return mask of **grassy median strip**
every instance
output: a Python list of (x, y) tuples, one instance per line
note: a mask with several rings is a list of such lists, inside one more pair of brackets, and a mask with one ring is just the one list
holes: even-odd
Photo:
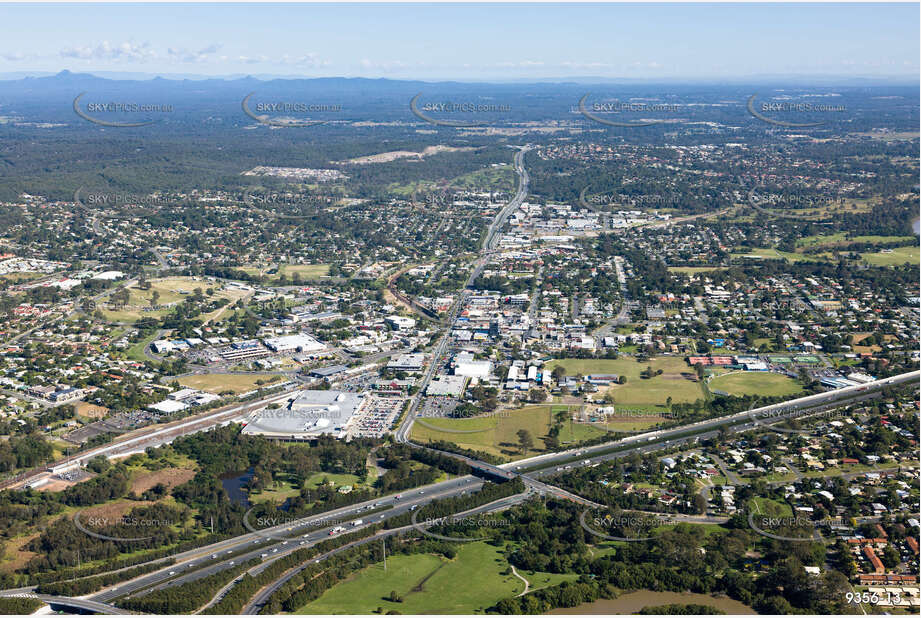
[(141, 575), (152, 572), (173, 564), (174, 560), (148, 563), (135, 567), (101, 575), (72, 580), (39, 584), (36, 589), (37, 593), (61, 596), (80, 596), (94, 592), (111, 585), (133, 579)]
[(155, 590), (143, 596), (124, 599), (118, 601), (117, 606), (129, 610), (152, 614), (187, 614), (192, 612), (208, 603), (218, 591), (242, 572), (259, 564), (261, 560), (253, 559), (244, 563), (208, 576), (178, 585)]

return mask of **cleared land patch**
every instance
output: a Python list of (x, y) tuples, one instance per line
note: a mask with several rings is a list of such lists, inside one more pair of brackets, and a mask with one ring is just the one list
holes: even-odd
[(80, 401), (73, 404), (77, 414), (84, 417), (96, 419), (103, 418), (109, 413), (109, 409), (104, 407)]
[[(224, 286), (222, 283), (191, 277), (170, 277), (149, 281), (150, 289), (141, 289), (136, 285), (128, 288), (129, 296), (127, 304), (123, 306), (112, 305), (109, 298), (99, 306), (107, 320), (119, 322), (132, 322), (143, 317), (161, 317), (170, 311), (172, 306), (191, 296), (196, 288), (200, 288), (203, 293), (210, 287), (214, 292), (213, 296), (204, 296), (211, 300), (226, 298), (232, 302), (246, 295), (246, 291)], [(155, 291), (158, 295), (154, 303), (154, 296)]]
[(179, 383), (184, 386), (218, 394), (228, 391), (237, 394), (257, 389), (261, 386), (279, 382), (283, 380), (282, 374), (265, 374), (200, 374), (185, 376), (178, 379)]
[(132, 480), (131, 487), (131, 491), (139, 495), (150, 489), (158, 484), (164, 484), (169, 490), (190, 480), (195, 476), (195, 471), (190, 469), (174, 468), (163, 468), (165, 469), (155, 471), (136, 474)]

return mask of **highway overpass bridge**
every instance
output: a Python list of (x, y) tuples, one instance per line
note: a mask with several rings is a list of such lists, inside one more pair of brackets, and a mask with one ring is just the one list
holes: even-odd
[(34, 598), (40, 600), (50, 606), (52, 610), (65, 612), (71, 614), (91, 614), (124, 615), (131, 614), (132, 612), (104, 603), (85, 599), (70, 597), (29, 593), (18, 593), (14, 594), (7, 594), (1, 595), (10, 598), (14, 597), (27, 598)]

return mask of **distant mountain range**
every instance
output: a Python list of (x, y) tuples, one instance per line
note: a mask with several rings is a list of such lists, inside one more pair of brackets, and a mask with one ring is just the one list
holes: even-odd
[[(524, 122), (580, 118), (579, 101), (625, 100), (682, 104), (693, 110), (698, 120), (737, 123), (752, 117), (743, 109), (750, 96), (768, 97), (773, 94), (833, 97), (864, 118), (858, 126), (875, 121), (882, 109), (909, 105), (916, 111), (918, 83), (845, 79), (836, 84), (830, 76), (827, 83), (796, 77), (774, 77), (722, 82), (619, 80), (585, 77), (576, 79), (491, 82), (432, 81), (334, 77), (312, 78), (262, 78), (250, 75), (229, 77), (168, 77), (120, 73), (117, 77), (62, 71), (52, 75), (23, 77), (0, 81), (0, 118), (12, 118), (16, 123), (76, 124), (75, 105), (88, 112), (107, 104), (144, 106), (140, 113), (124, 113), (115, 105), (109, 114), (89, 114), (94, 119), (132, 120), (171, 123), (251, 125), (250, 119), (240, 110), (245, 98), (250, 117), (292, 117), (272, 104), (288, 106), (335, 107), (337, 112), (318, 115), (306, 110), (309, 118), (325, 122), (416, 122), (420, 119), (408, 110), (410, 101), (420, 94), (419, 102), (435, 107), (444, 103), (504, 108), (492, 115), (454, 117), (499, 122)], [(146, 113), (148, 106), (169, 106), (168, 113)], [(912, 118), (899, 107), (897, 116)]]
[(228, 82), (317, 81), (340, 80), (363, 80), (371, 82), (391, 82), (407, 84), (440, 84), (445, 83), (468, 84), (578, 84), (582, 85), (637, 84), (685, 84), (708, 85), (743, 84), (784, 84), (802, 86), (830, 86), (919, 85), (918, 76), (843, 76), (826, 74), (808, 75), (791, 75), (771, 74), (729, 77), (724, 79), (702, 78), (616, 78), (596, 76), (564, 76), (549, 78), (521, 78), (466, 80), (449, 79), (407, 80), (380, 78), (306, 77), (300, 75), (232, 74), (218, 76), (197, 74), (157, 74), (138, 72), (99, 71), (90, 73), (75, 73), (68, 70), (63, 70), (57, 73), (34, 71), (0, 72), (0, 81), (24, 81), (48, 78), (73, 79), (102, 79), (112, 81), (143, 81), (164, 80), (169, 81)]

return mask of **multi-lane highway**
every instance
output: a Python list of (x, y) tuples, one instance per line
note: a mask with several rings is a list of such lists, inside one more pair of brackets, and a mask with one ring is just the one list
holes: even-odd
[[(111, 587), (90, 596), (92, 600), (102, 603), (115, 598), (161, 587), (177, 585), (216, 573), (255, 558), (261, 559), (263, 564), (253, 569), (254, 574), (273, 561), (298, 549), (328, 538), (335, 525), (327, 525), (315, 530), (311, 529), (330, 520), (357, 517), (363, 510), (387, 508), (384, 512), (376, 512), (355, 531), (403, 513), (436, 499), (455, 496), (477, 490), (483, 482), (471, 475), (411, 491), (404, 496), (399, 495), (331, 511), (319, 516), (248, 534), (176, 555), (173, 563), (157, 571)], [(179, 436), (203, 430), (239, 417), (253, 410), (290, 397), (290, 393), (284, 392), (263, 399), (173, 424), (84, 452), (56, 465), (80, 465), (99, 455), (110, 457), (125, 455), (169, 442)], [(529, 178), (522, 159), (530, 147), (525, 145), (515, 155), (515, 169), (519, 176), (519, 186), (515, 196), (502, 209), (489, 227), (480, 257), (471, 272), (465, 289), (478, 277), (498, 243), (499, 233), (510, 215), (516, 210), (527, 196)], [(437, 345), (430, 365), (420, 389), (421, 393), (434, 374), (447, 345), (448, 337), (447, 331)], [(417, 397), (409, 410), (406, 420), (396, 433), (398, 440), (408, 442), (408, 433), (421, 398)], [(448, 323), (454, 322), (466, 299), (467, 291), (460, 295), (449, 314)], [(483, 462), (497, 475), (516, 476)], [(311, 530), (297, 537), (297, 533), (302, 530)], [(278, 540), (290, 534), (292, 539)]]
[[(89, 596), (96, 601), (104, 602), (143, 590), (160, 588), (165, 584), (172, 586), (195, 580), (233, 567), (255, 558), (261, 559), (263, 564), (252, 570), (256, 574), (271, 562), (296, 550), (330, 538), (332, 529), (342, 527), (350, 531), (357, 531), (413, 510), (434, 500), (476, 492), (482, 485), (482, 480), (472, 476), (464, 476), (428, 486), (336, 509), (317, 515), (282, 522), (260, 530), (254, 517), (250, 524), (255, 531), (176, 555), (173, 564), (130, 581), (114, 585)], [(359, 519), (363, 520), (359, 526), (352, 525)]]
[(487, 231), (486, 238), (462, 291), (454, 303), (445, 321), (447, 328), (432, 352), (432, 359), (419, 385), (419, 389), (408, 410), (405, 419), (395, 433), (396, 440), (405, 443), (409, 443), (408, 437), (415, 419), (415, 415), (427, 387), (440, 365), (440, 360), (444, 354), (450, 337), (450, 329), (467, 300), (469, 293), (469, 289), (479, 276), (487, 263), (491, 254), (497, 246), (500, 232), (511, 214), (518, 209), (528, 195), (529, 185), (529, 176), (524, 164), (525, 154), (533, 148), (529, 145), (525, 145), (519, 149), (514, 158), (514, 167), (519, 179), (518, 188), (515, 195), (497, 214)]
[[(732, 432), (740, 432), (779, 422), (790, 416), (802, 417), (815, 411), (875, 395), (884, 388), (903, 384), (918, 384), (921, 372), (916, 371), (856, 387), (812, 395), (769, 406), (666, 430), (651, 432), (596, 446), (548, 454), (499, 466), (495, 466), (449, 453), (445, 454), (461, 458), (483, 470), (507, 471), (508, 477), (521, 476), (530, 491), (576, 502), (589, 507), (599, 506), (581, 497), (544, 482), (540, 479), (574, 467), (595, 465), (600, 462), (637, 453), (648, 453), (704, 438), (716, 436), (723, 427)], [(428, 488), (428, 499), (456, 495), (462, 484), (442, 492), (443, 483)], [(692, 516), (687, 521), (698, 520), (709, 524), (725, 519), (707, 516)], [(414, 497), (421, 503), (427, 501), (425, 495), (418, 495)], [(757, 422), (752, 419), (763, 417), (767, 419)]]
[[(90, 449), (19, 476), (14, 483), (25, 486), (49, 475), (48, 469), (53, 468), (57, 470), (84, 465), (95, 457), (102, 456), (110, 458), (120, 457), (143, 451), (147, 448), (160, 446), (170, 442), (181, 436), (209, 429), (220, 424), (234, 421), (255, 410), (291, 397), (291, 393), (296, 387), (264, 397), (257, 400), (223, 408), (216, 411), (157, 426), (151, 426), (124, 436), (111, 443)], [(0, 487), (5, 488), (12, 483), (9, 481)]]
[[(98, 611), (111, 609), (107, 602), (117, 598), (190, 582), (256, 559), (261, 563), (249, 570), (256, 575), (278, 559), (304, 547), (308, 547), (327, 539), (340, 528), (357, 531), (413, 510), (434, 500), (462, 495), (480, 489), (483, 481), (473, 476), (459, 478), (346, 507), (239, 536), (173, 556), (174, 562), (158, 570), (89, 595), (86, 602), (107, 604)], [(669, 429), (654, 431), (595, 446), (547, 454), (498, 466), (452, 453), (443, 454), (462, 459), (476, 470), (479, 475), (501, 479), (523, 478), (528, 492), (474, 510), (505, 508), (522, 500), (532, 492), (574, 501), (587, 506), (597, 506), (581, 497), (548, 484), (541, 479), (573, 467), (589, 465), (634, 453), (646, 453), (717, 435), (721, 429), (736, 432), (767, 426), (792, 417), (803, 417), (821, 410), (876, 396), (883, 388), (913, 383), (917, 388), (921, 372), (916, 371), (862, 385), (816, 394), (777, 404)], [(519, 178), (518, 192), (499, 212), (487, 231), (486, 239), (465, 286), (447, 317), (448, 328), (434, 348), (432, 359), (404, 420), (394, 434), (397, 440), (419, 448), (430, 448), (410, 442), (409, 433), (426, 387), (437, 371), (450, 339), (450, 326), (466, 302), (470, 286), (480, 274), (497, 246), (505, 222), (527, 197), (529, 178), (522, 161), (529, 147), (525, 145), (515, 154), (515, 168)], [(81, 464), (99, 455), (112, 456), (128, 454), (165, 443), (179, 436), (207, 429), (221, 423), (230, 422), (253, 410), (290, 397), (290, 393), (283, 392), (258, 400), (126, 437), (118, 442), (84, 452), (62, 463)], [(295, 569), (261, 591), (246, 608), (246, 612), (257, 611), (278, 587), (294, 573)], [(402, 531), (396, 529), (379, 533), (324, 554), (319, 560), (359, 544)], [(356, 527), (347, 522), (362, 519)]]
[[(263, 562), (254, 572), (280, 557), (328, 538), (332, 529), (341, 525), (349, 530), (357, 530), (410, 511), (433, 500), (461, 495), (479, 489), (483, 481), (471, 476), (466, 476), (339, 509), (243, 535), (174, 556), (175, 562), (159, 570), (88, 596), (88, 600), (103, 603), (115, 598), (164, 585), (174, 585), (197, 579), (229, 568), (258, 557)], [(548, 454), (498, 466), (482, 463), (483, 467), (506, 471), (509, 477), (521, 475), (529, 490), (579, 502), (592, 507), (590, 502), (539, 480), (572, 467), (593, 465), (599, 462), (636, 453), (645, 453), (716, 435), (723, 426), (734, 432), (758, 428), (763, 424), (777, 423), (789, 416), (804, 417), (803, 410), (813, 413), (817, 410), (848, 403), (876, 395), (885, 387), (910, 384), (917, 387), (921, 372), (916, 371), (859, 386), (808, 396), (786, 402), (675, 428), (647, 433), (596, 446)], [(363, 518), (363, 524), (354, 527), (346, 523), (356, 518)], [(525, 498), (521, 495), (508, 499), (510, 504)], [(767, 419), (759, 422), (752, 419), (762, 415)]]
[[(178, 556), (174, 564), (155, 572), (93, 595), (93, 600), (104, 601), (140, 590), (153, 589), (165, 585), (175, 585), (209, 575), (257, 557), (262, 558), (267, 563), (299, 548), (328, 537), (332, 525), (303, 535), (298, 541), (278, 541), (253, 533)], [(425, 489), (411, 491), (406, 498), (388, 497), (375, 502), (381, 507), (392, 506), (387, 511), (365, 522), (363, 527), (402, 513), (438, 498), (459, 495), (478, 488), (482, 482), (470, 476), (438, 484), (425, 497)], [(481, 256), (468, 278), (467, 287), (477, 278), (488, 260), (488, 255), (497, 245), (500, 231), (510, 215), (521, 205), (528, 193), (529, 176), (524, 166), (524, 155), (531, 148), (524, 146), (516, 153), (514, 163), (519, 179), (519, 187), (514, 197), (504, 206), (488, 229)], [(294, 534), (300, 529), (311, 527), (317, 520), (334, 518), (359, 513), (370, 505), (363, 504), (330, 512), (320, 517), (282, 527), (287, 533)], [(448, 342), (449, 333), (447, 331), (436, 346), (431, 363), (420, 387), (420, 395), (434, 375)], [(404, 422), (395, 434), (398, 440), (408, 443), (408, 436), (416, 410), (421, 400), (421, 396), (414, 400)], [(464, 291), (449, 312), (448, 324), (453, 323), (467, 298)], [(484, 462), (476, 462), (496, 475), (511, 478), (516, 475)], [(202, 561), (208, 555), (212, 564), (184, 574), (180, 572), (194, 568), (196, 560)], [(150, 439), (156, 440), (155, 434), (147, 434), (149, 439), (135, 438), (135, 448), (146, 448)], [(261, 401), (261, 406), (290, 396), (285, 393), (274, 398)], [(531, 481), (531, 485), (546, 489), (540, 481)], [(95, 452), (84, 457), (91, 458), (101, 453)], [(254, 546), (247, 551), (245, 545), (250, 543)]]
[(918, 388), (921, 371), (914, 371), (861, 385), (839, 389), (807, 396), (726, 416), (713, 418), (687, 425), (640, 434), (598, 445), (542, 455), (501, 465), (502, 468), (528, 472), (529, 477), (550, 474), (555, 466), (566, 463), (573, 465), (578, 457), (596, 462), (604, 459), (605, 454), (612, 451), (622, 451), (635, 446), (637, 451), (656, 450), (663, 444), (677, 444), (679, 439), (685, 441), (717, 435), (719, 428), (726, 427), (738, 432), (764, 427), (792, 418), (802, 418), (829, 408), (876, 396), (884, 388), (910, 384)]
[[(272, 594), (294, 576), (309, 566), (312, 562), (308, 562), (287, 572), (281, 577), (257, 593), (254, 597), (243, 609), (242, 614), (258, 614), (260, 609), (267, 603)], [(522, 493), (495, 501), (487, 504), (455, 514), (455, 517), (466, 517), (491, 512), (501, 511), (524, 501), (527, 497), (527, 493)], [(360, 539), (314, 558), (313, 563), (321, 562), (331, 556), (356, 546), (377, 541), (385, 537), (410, 531), (415, 527), (411, 525), (379, 532), (372, 536)], [(419, 527), (426, 527), (420, 522)]]
[(38, 599), (49, 605), (54, 610), (72, 613), (75, 609), (80, 613), (119, 615), (131, 613), (112, 605), (82, 598), (40, 594), (36, 593), (28, 589), (0, 591), (0, 597), (7, 598), (31, 598)]

